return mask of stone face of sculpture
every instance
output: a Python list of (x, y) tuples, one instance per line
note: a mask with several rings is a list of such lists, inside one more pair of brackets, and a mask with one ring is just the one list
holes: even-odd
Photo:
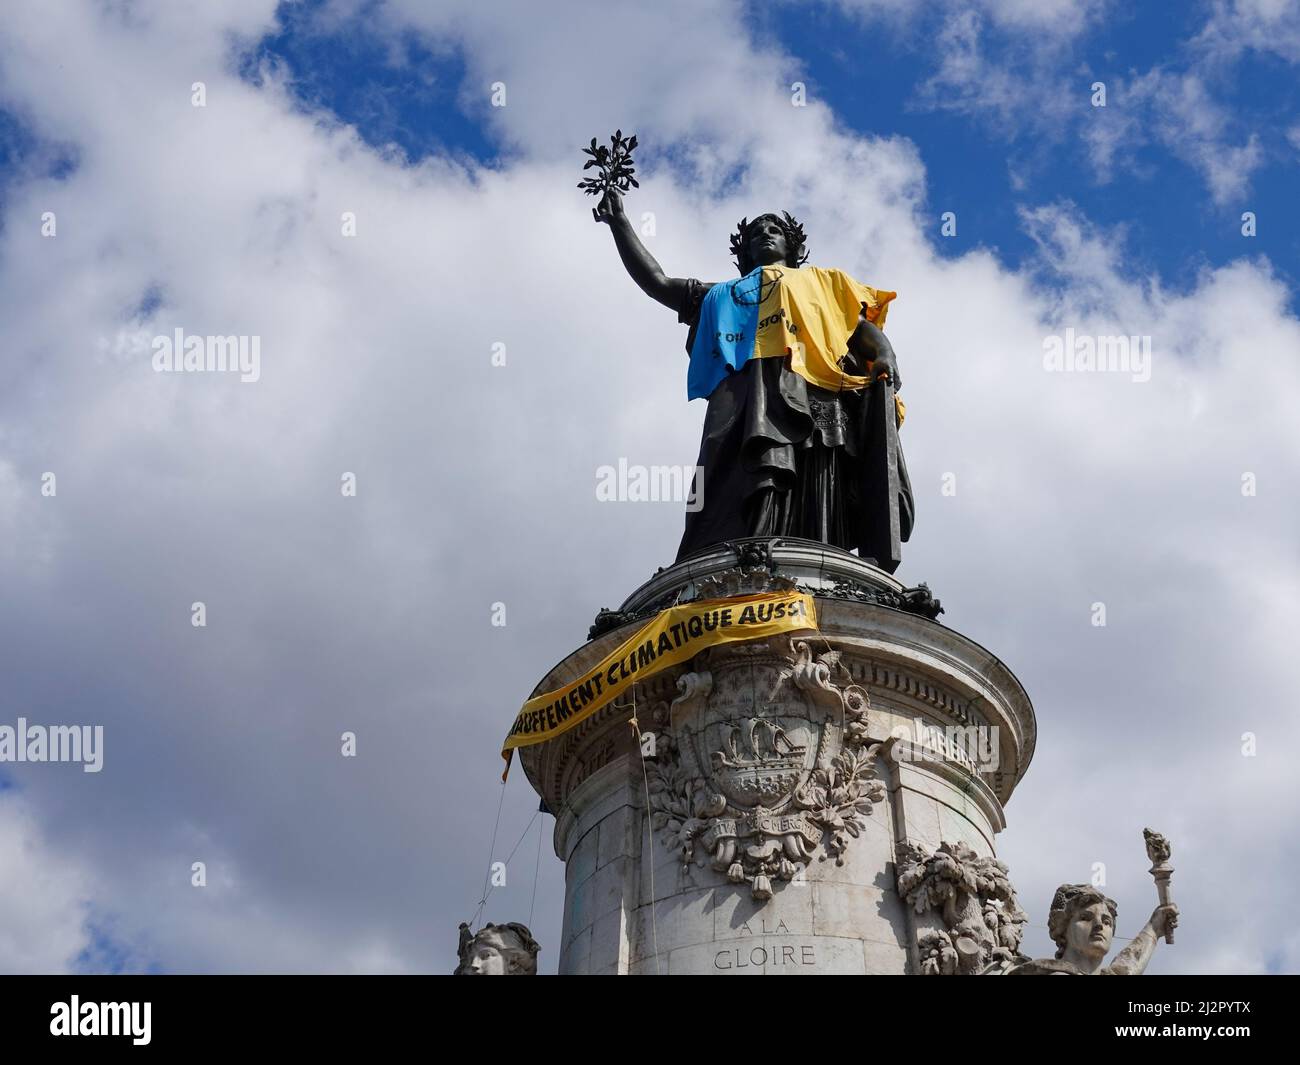
[(716, 283), (668, 276), (645, 248), (626, 215), (619, 190), (610, 187), (594, 211), (595, 220), (609, 225), (622, 261), (630, 276), (647, 295), (677, 313), (680, 322), (688, 326), (688, 398), (708, 398), (693, 496), (699, 508), (687, 513), (678, 560), (721, 542), (756, 536), (800, 537), (851, 550), (892, 572), (913, 524), (913, 497), (897, 436), (903, 409), (893, 393), (900, 385), (896, 354), (881, 328), (893, 293), (864, 286), (841, 271), (808, 266), (804, 228), (786, 212), (742, 221), (731, 241), (740, 280)]
[(711, 649), (698, 656), (695, 670), (678, 679), (678, 698), (654, 711), (658, 754), (648, 764), (651, 822), (666, 844), (679, 852), (684, 866), (707, 863), (732, 884), (748, 884), (754, 900), (770, 900), (780, 881), (792, 881), (815, 856), (834, 858), (838, 864), (877, 803), (885, 800), (885, 785), (874, 772), (879, 745), (867, 743), (867, 693), (853, 682), (836, 651), (815, 655), (808, 642), (774, 637)]
[(537, 975), (537, 958), (540, 948), (525, 925), (512, 922), (505, 924), (487, 924), (476, 934), (471, 933), (468, 924), (460, 924), (459, 963), (453, 975)]
[(1010, 963), (1002, 963), (999, 972), (1006, 975), (1141, 975), (1149, 963), (1159, 938), (1171, 934), (1178, 922), (1178, 909), (1172, 904), (1159, 904), (1139, 933), (1115, 957), (1110, 965), (1104, 964), (1113, 939), (1117, 917), (1117, 904), (1091, 885), (1060, 885), (1054, 896), (1048, 922), (1049, 933), (1058, 946), (1056, 959), (1032, 959), (1021, 957)]

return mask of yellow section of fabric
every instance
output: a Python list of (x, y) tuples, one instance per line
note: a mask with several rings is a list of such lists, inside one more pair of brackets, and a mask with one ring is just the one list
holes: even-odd
[[(870, 378), (843, 372), (840, 363), (847, 351), (847, 342), (864, 312), (867, 320), (883, 329), (890, 303), (897, 293), (861, 284), (842, 271), (817, 267), (794, 268), (781, 265), (764, 267), (754, 357), (759, 358), (791, 355), (791, 369), (810, 383), (833, 392), (865, 388)], [(905, 409), (896, 396), (900, 423)]]
[(519, 712), (502, 748), (508, 774), (512, 750), (548, 741), (564, 733), (629, 691), (639, 680), (690, 659), (705, 648), (719, 644), (757, 639), (785, 632), (817, 630), (816, 604), (812, 595), (795, 590), (686, 603), (660, 612), (588, 671), (564, 687), (530, 698)]

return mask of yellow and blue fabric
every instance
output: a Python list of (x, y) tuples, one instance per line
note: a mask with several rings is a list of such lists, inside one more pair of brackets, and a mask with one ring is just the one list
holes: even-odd
[(738, 371), (752, 358), (791, 356), (790, 369), (815, 386), (835, 391), (859, 389), (867, 385), (870, 378), (846, 373), (840, 368), (849, 340), (863, 314), (876, 326), (883, 327), (890, 302), (897, 294), (863, 285), (840, 270), (811, 267), (794, 268), (780, 264), (758, 267), (740, 279), (714, 285), (704, 298), (688, 367), (688, 399), (706, 398), (729, 373)]

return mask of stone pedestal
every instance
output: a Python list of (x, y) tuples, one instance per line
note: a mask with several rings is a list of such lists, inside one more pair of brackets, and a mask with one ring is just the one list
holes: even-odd
[(856, 556), (813, 543), (791, 540), (727, 545), (662, 571), (629, 597), (602, 633), (559, 663), (538, 685), (535, 694), (565, 686), (621, 643), (648, 617), (674, 603), (796, 587), (815, 596), (820, 630), (710, 648), (689, 663), (646, 678), (626, 701), (614, 703), (555, 740), (519, 752), (527, 776), (556, 818), (555, 850), (566, 866), (566, 901), (559, 969), (562, 974), (922, 973), (935, 970), (940, 952), (965, 971), (988, 962), (993, 941), (983, 927), (1011, 921), (1016, 905), (985, 891), (944, 904), (918, 897), (899, 870), (944, 869), (964, 861), (996, 875), (995, 836), (1004, 826), (1003, 808), (1033, 754), (1036, 727), (1029, 698), (1011, 672), (988, 651), (929, 617), (937, 605)]

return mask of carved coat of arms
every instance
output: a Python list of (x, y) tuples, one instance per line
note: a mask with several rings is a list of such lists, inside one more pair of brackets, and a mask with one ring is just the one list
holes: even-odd
[(793, 880), (815, 856), (843, 861), (843, 853), (886, 790), (873, 769), (880, 744), (867, 745), (868, 696), (841, 664), (838, 651), (815, 655), (807, 641), (776, 637), (709, 649), (695, 661), (696, 670), (681, 677), (672, 707), (660, 706), (655, 724), (657, 758), (649, 763), (651, 816), (654, 831), (680, 852), (684, 864), (708, 862), (734, 884), (749, 883), (754, 899), (771, 899), (773, 879)]

